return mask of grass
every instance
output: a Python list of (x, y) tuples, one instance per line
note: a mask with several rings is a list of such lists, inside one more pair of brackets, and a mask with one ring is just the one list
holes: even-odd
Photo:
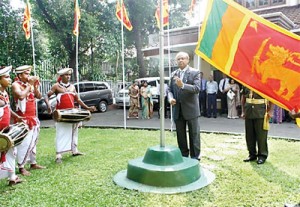
[[(250, 163), (245, 163), (241, 160), (247, 156), (247, 152), (243, 136), (201, 133), (203, 157), (201, 161), (201, 165), (216, 174), (216, 180), (206, 187), (192, 192), (172, 195), (144, 193), (123, 189), (113, 183), (113, 178), (116, 173), (127, 168), (127, 161), (144, 156), (148, 147), (159, 145), (160, 131), (110, 129), (100, 129), (90, 128), (80, 129), (79, 136), (79, 150), (86, 153), (86, 156), (73, 157), (68, 154), (63, 155), (63, 164), (59, 165), (54, 163), (55, 155), (54, 141), (55, 129), (51, 128), (41, 130), (38, 146), (38, 160), (39, 164), (47, 166), (46, 170), (33, 171), (31, 176), (25, 178), (26, 182), (13, 187), (7, 187), (7, 180), (0, 180), (0, 206), (101, 206), (163, 206), (232, 207), (282, 207), (285, 202), (295, 203), (300, 201), (300, 142), (290, 141), (279, 139), (269, 139), (269, 146), (270, 155), (265, 165), (258, 165), (254, 162)], [(176, 137), (170, 132), (166, 132), (166, 144), (176, 146)]]

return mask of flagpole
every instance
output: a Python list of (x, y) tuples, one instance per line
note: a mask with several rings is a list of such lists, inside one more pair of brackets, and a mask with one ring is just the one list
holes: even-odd
[[(29, 20), (30, 24), (31, 39), (32, 45), (32, 50), (33, 62), (34, 76), (36, 76), (36, 68), (35, 53), (34, 38), (33, 33), (33, 29), (32, 24), (33, 26), (31, 18), (31, 16)], [(32, 8), (30, 8), (28, 0), (27, 1), (28, 8), (29, 10)]]
[[(123, 13), (123, 0), (121, 0), (121, 31), (122, 53), (122, 71), (123, 81), (122, 79), (123, 83), (123, 113), (124, 125), (124, 129), (126, 129), (127, 122), (126, 119), (126, 112), (125, 95), (125, 76), (124, 59), (124, 27), (123, 23), (124, 25), (123, 18), (124, 14)], [(120, 0), (116, 0), (118, 1)]]
[[(168, 26), (168, 30), (167, 34), (168, 40), (168, 58), (169, 72), (169, 76), (171, 79), (171, 61), (170, 46), (170, 36), (169, 27), (169, 23)], [(171, 132), (173, 132), (173, 122), (174, 124), (173, 119), (173, 115), (172, 110), (173, 110), (171, 106), (170, 107), (171, 122), (170, 129), (171, 127)]]
[[(160, 59), (160, 97), (162, 97), (162, 94), (164, 94), (164, 35), (163, 16), (163, 0), (160, 0), (160, 24), (159, 41), (160, 45), (159, 49)], [(165, 133), (164, 131), (165, 127), (164, 125), (165, 119), (164, 103), (164, 99), (165, 98), (160, 98), (160, 107), (162, 107), (161, 113), (160, 116), (160, 147), (165, 147)]]
[[(78, 32), (76, 36), (76, 75), (77, 85), (77, 89), (78, 97), (80, 97), (79, 84), (79, 77), (78, 62), (78, 50), (79, 34), (79, 29)], [(77, 26), (79, 27), (79, 19), (78, 22)]]

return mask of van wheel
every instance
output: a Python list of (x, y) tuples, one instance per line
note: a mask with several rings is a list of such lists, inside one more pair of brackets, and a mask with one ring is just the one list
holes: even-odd
[(106, 112), (107, 110), (107, 105), (106, 101), (100, 101), (98, 105), (98, 111), (102, 112)]

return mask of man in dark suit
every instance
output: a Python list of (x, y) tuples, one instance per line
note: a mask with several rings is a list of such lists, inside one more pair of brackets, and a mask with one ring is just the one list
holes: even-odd
[[(176, 125), (177, 140), (180, 151), (181, 149), (182, 156), (186, 157), (190, 156), (192, 158), (200, 160), (200, 129), (199, 118), (200, 114), (199, 105), (199, 99), (198, 95), (200, 90), (200, 71), (190, 67), (188, 64), (189, 62), (189, 55), (184, 52), (179, 52), (176, 56), (176, 60), (178, 64), (179, 69), (172, 73), (168, 95), (168, 99), (173, 108), (173, 119)], [(189, 148), (188, 146), (186, 129), (187, 124), (189, 131)]]

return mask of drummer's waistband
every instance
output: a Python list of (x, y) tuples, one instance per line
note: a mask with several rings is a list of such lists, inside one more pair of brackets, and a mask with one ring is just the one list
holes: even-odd
[(268, 101), (265, 99), (254, 99), (246, 98), (246, 103), (255, 104), (264, 104)]

